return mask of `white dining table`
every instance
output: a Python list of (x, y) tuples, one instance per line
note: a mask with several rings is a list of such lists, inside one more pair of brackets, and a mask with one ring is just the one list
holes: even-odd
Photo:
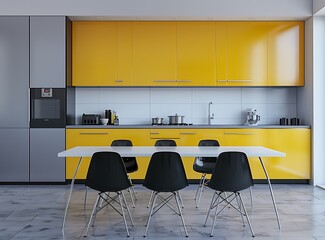
[(265, 174), (268, 184), (279, 228), (281, 228), (280, 221), (275, 200), (271, 183), (267, 171), (263, 162), (263, 157), (284, 157), (287, 155), (283, 152), (260, 146), (216, 146), (218, 147), (210, 146), (140, 146), (134, 146), (130, 147), (118, 146), (77, 146), (58, 153), (58, 157), (79, 157), (79, 161), (71, 181), (70, 190), (66, 205), (64, 217), (62, 225), (62, 232), (64, 236), (64, 228), (69, 204), (76, 176), (83, 158), (86, 157), (91, 157), (95, 152), (108, 151), (117, 152), (123, 157), (151, 157), (155, 152), (162, 151), (171, 151), (179, 153), (183, 157), (217, 157), (221, 152), (235, 151), (244, 152), (249, 157), (258, 157)]

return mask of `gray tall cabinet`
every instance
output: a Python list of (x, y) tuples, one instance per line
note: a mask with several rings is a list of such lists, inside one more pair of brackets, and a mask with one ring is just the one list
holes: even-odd
[[(66, 88), (66, 18), (58, 16), (48, 17), (34, 16), (30, 18), (30, 88)], [(65, 182), (65, 159), (56, 157), (58, 152), (65, 150), (65, 128), (30, 128), (30, 182)]]
[(0, 19), (0, 182), (24, 182), (29, 181), (29, 17), (7, 17), (1, 16)]

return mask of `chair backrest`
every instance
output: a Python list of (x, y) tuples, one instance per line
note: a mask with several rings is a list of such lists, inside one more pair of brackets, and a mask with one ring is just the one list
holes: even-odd
[(236, 192), (253, 186), (253, 181), (248, 159), (245, 153), (241, 152), (235, 152), (231, 151), (229, 152), (224, 152), (219, 155), (214, 171), (208, 184), (209, 187), (215, 190), (222, 191)]
[[(200, 140), (200, 141), (198, 145), (199, 146), (220, 146), (219, 142), (217, 140), (213, 139), (203, 139), (205, 140)], [(216, 162), (217, 160), (217, 158), (215, 157), (203, 157), (202, 156), (201, 161), (206, 162)]]
[(156, 152), (152, 155), (146, 174), (143, 185), (147, 188), (154, 191), (163, 192), (168, 192), (177, 191), (184, 188), (188, 185), (186, 175), (181, 157), (177, 152), (172, 152), (162, 151), (160, 152)]
[(121, 157), (118, 153), (114, 152), (95, 152), (92, 157), (87, 174), (85, 185), (100, 192), (114, 192), (123, 190), (129, 188), (131, 184), (128, 178), (125, 167), (123, 161)]
[[(138, 166), (137, 164), (136, 157), (124, 157), (121, 159), (123, 159), (126, 169), (128, 173), (134, 172), (138, 170)], [(112, 140), (111, 146), (133, 146), (132, 142), (131, 140), (123, 139)]]
[(116, 139), (118, 140), (113, 140), (111, 144), (111, 146), (133, 146), (133, 145), (131, 140), (121, 139)]
[(174, 141), (176, 140), (168, 139), (159, 139), (161, 140), (157, 140), (155, 144), (155, 146), (177, 146), (176, 142)]

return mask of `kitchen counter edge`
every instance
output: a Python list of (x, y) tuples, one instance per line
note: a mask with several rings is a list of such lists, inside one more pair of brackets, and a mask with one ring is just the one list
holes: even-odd
[(180, 125), (161, 125), (163, 126), (155, 125), (156, 126), (148, 125), (69, 125), (65, 127), (68, 129), (210, 129), (208, 128), (215, 129), (287, 129), (306, 128), (310, 129), (311, 127), (308, 125), (259, 125), (255, 126), (237, 125), (188, 125), (184, 126)]

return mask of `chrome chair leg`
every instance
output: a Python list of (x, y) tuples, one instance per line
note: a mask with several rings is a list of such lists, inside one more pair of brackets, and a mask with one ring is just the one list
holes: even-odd
[[(241, 209), (242, 205), (241, 207), (241, 202), (239, 200), (237, 195), (236, 194), (236, 199), (238, 206), (238, 210), (239, 208), (240, 214), (242, 211)], [(243, 219), (243, 214), (241, 214), (241, 220), (242, 218), (243, 226), (245, 226), (244, 217)]]
[(178, 190), (178, 194), (177, 194), (181, 205), (182, 207), (183, 209), (184, 207), (184, 206), (182, 198), (180, 193)]
[(153, 191), (152, 190), (152, 194), (154, 194), (154, 196), (151, 206), (149, 214), (146, 225), (146, 228), (144, 236), (145, 238), (147, 235), (147, 233), (151, 218), (154, 206), (158, 193)]
[(250, 196), (250, 200), (251, 210), (251, 214), (253, 214), (253, 198), (252, 187), (249, 188)]
[(177, 205), (179, 212), (179, 214), (181, 218), (183, 225), (186, 236), (187, 238), (188, 236), (188, 234), (185, 223), (182, 213), (180, 205), (178, 200), (178, 196), (177, 196), (178, 194), (180, 198), (180, 194), (178, 190), (177, 192), (172, 193), (174, 194)]
[(99, 194), (94, 205), (92, 212), (88, 221), (86, 231), (85, 229), (84, 237), (87, 237), (87, 234), (91, 223), (94, 215), (97, 208), (97, 206), (99, 203), (100, 196)]
[(248, 215), (244, 204), (241, 197), (240, 193), (237, 193), (239, 197), (241, 204), (243, 207), (244, 212), (249, 226), (252, 234), (252, 237), (255, 237), (255, 235), (252, 228)]
[[(213, 207), (215, 201), (216, 201), (215, 197), (216, 198), (217, 193), (215, 190), (213, 197), (212, 197), (208, 212), (204, 223), (204, 227), (206, 227), (206, 225), (208, 218), (210, 214), (210, 212)], [(218, 196), (219, 198), (219, 195)]]
[(134, 227), (134, 223), (132, 217), (130, 213), (129, 208), (126, 201), (125, 196), (122, 190), (121, 192), (123, 201), (125, 206), (127, 210), (127, 212), (129, 216), (132, 226)]
[(195, 198), (194, 199), (196, 203), (197, 201), (197, 199), (200, 188), (202, 186), (204, 177), (204, 174), (202, 174), (200, 179), (199, 184), (196, 191)]
[(120, 204), (122, 215), (124, 222), (125, 227), (127, 234), (128, 238), (129, 237), (129, 233), (126, 220), (124, 211), (124, 207), (122, 203), (121, 191), (120, 193), (119, 191), (118, 195), (120, 203)]
[(147, 207), (148, 208), (149, 208), (151, 203), (154, 192), (155, 191), (151, 191), (151, 192), (149, 200)]
[(84, 213), (86, 210), (86, 206), (87, 198), (87, 194), (88, 190), (87, 192), (88, 188), (87, 185), (85, 189), (84, 203)]
[(218, 208), (220, 200), (220, 194), (218, 194), (218, 196), (216, 200), (217, 201), (216, 208), (213, 221), (211, 230), (210, 235), (210, 237), (213, 237), (213, 233), (215, 224), (216, 217), (218, 213)]

